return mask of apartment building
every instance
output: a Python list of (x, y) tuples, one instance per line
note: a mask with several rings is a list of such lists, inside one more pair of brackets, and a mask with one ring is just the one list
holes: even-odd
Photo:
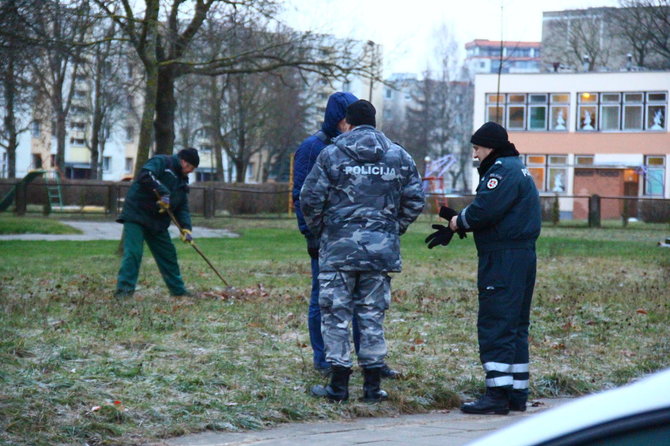
[(492, 41), (484, 39), (477, 39), (470, 42), (466, 43), (466, 65), (471, 73), (497, 73), (502, 63), (501, 73), (526, 73), (539, 72), (541, 69), (541, 42), (507, 41)]
[[(569, 197), (597, 194), (601, 196), (630, 196), (644, 198), (670, 198), (670, 136), (667, 120), (670, 75), (669, 71), (645, 72), (616, 72), (509, 74), (501, 76), (499, 92), (497, 75), (478, 74), (475, 79), (475, 98), (473, 123), (475, 128), (488, 121), (497, 121), (508, 129), (510, 139), (520, 152), (542, 195), (559, 195), (561, 218), (585, 218), (587, 210), (586, 200)], [(621, 216), (620, 203), (612, 199), (603, 210), (604, 218), (616, 218)]]

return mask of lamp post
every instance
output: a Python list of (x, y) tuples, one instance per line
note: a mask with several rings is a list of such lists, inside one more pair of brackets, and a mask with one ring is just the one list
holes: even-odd
[(375, 72), (375, 45), (374, 41), (370, 40), (366, 43), (370, 48), (370, 67), (371, 71), (370, 75), (369, 92), (369, 97), (367, 101), (372, 102), (373, 87)]

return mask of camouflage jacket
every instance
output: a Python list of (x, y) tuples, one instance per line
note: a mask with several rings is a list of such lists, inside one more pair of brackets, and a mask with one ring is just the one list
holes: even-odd
[(392, 142), (382, 133), (370, 126), (363, 125), (336, 138), (332, 144), (322, 150), (314, 167), (306, 178), (300, 194), (300, 201), (305, 220), (313, 234), (320, 235), (319, 265), (321, 271), (401, 271), (401, 265), (399, 237), (422, 211), (424, 204), (422, 185), (414, 161), (402, 147)]

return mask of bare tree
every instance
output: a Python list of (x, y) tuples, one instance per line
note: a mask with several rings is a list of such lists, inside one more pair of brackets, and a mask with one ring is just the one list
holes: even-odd
[(435, 30), (435, 51), (438, 62), (438, 70), (426, 70), (423, 81), (418, 81), (412, 93), (413, 105), (407, 108), (404, 130), (405, 135), (401, 142), (406, 144), (408, 150), (417, 160), (423, 160), (426, 155), (434, 159), (451, 154), (456, 162), (449, 171), (451, 178), (451, 188), (467, 190), (467, 179), (466, 170), (470, 156), (469, 138), (472, 127), (472, 84), (463, 73), (456, 54), (456, 44), (448, 28), (444, 25)]
[(66, 1), (56, 0), (46, 0), (42, 2), (32, 2), (33, 32), (32, 38), (39, 44), (33, 58), (29, 58), (32, 76), (40, 95), (49, 101), (55, 127), (57, 148), (56, 157), (56, 167), (61, 173), (65, 173), (65, 149), (67, 130), (67, 119), (72, 103), (76, 83), (80, 74), (83, 61), (82, 54), (84, 46), (80, 43), (85, 41), (90, 29), (87, 0)]
[[(142, 165), (147, 160), (151, 144), (151, 119), (154, 125), (157, 153), (172, 153), (175, 135), (174, 128), (176, 104), (174, 90), (176, 79), (190, 73), (212, 76), (230, 74), (268, 72), (284, 67), (293, 67), (302, 71), (321, 72), (331, 77), (354, 70), (364, 71), (365, 66), (355, 63), (358, 59), (345, 51), (318, 54), (310, 50), (320, 47), (324, 37), (305, 33), (297, 33), (276, 27), (270, 33), (270, 25), (277, 10), (278, 1), (272, 0), (197, 0), (188, 9), (182, 0), (163, 2), (156, 0), (145, 0), (143, 16), (136, 15), (130, 0), (93, 0), (111, 18), (117, 22), (125, 35), (137, 52), (145, 67), (145, 111), (142, 121), (136, 166)], [(208, 21), (216, 21), (234, 24), (229, 35), (236, 39), (234, 31), (239, 26), (267, 31), (259, 34), (265, 38), (256, 46), (237, 53), (239, 46), (222, 44), (223, 52), (213, 59), (202, 54), (189, 51), (198, 38), (203, 24)]]
[(598, 67), (607, 67), (610, 62), (610, 57), (617, 49), (612, 47), (611, 29), (606, 22), (606, 8), (591, 8), (587, 9), (567, 11), (546, 22), (543, 31), (543, 58), (552, 63), (559, 63), (563, 66), (570, 67), (576, 70), (593, 71)]
[(670, 0), (620, 0), (621, 8), (613, 10), (610, 21), (616, 28), (618, 33), (625, 41), (638, 66), (656, 68), (670, 68)]
[(16, 178), (16, 153), (19, 135), (28, 129), (29, 122), (28, 97), (30, 90), (27, 80), (27, 61), (31, 44), (25, 37), (18, 33), (18, 30), (29, 28), (26, 19), (30, 10), (30, 2), (19, 0), (7, 0), (0, 5), (0, 83), (2, 111), (3, 118), (0, 124), (0, 146), (4, 148), (7, 154), (7, 178)]
[(302, 92), (300, 80), (295, 76), (295, 72), (287, 71), (283, 77), (274, 76), (269, 80), (273, 93), (267, 118), (263, 127), (263, 139), (267, 156), (264, 161), (262, 181), (266, 181), (270, 175), (279, 178), (288, 178), (289, 174), (290, 155), (303, 139), (307, 136), (308, 132), (305, 126), (309, 104)]
[(104, 24), (101, 20), (92, 32), (96, 43), (85, 52), (87, 63), (83, 65), (82, 71), (90, 81), (92, 88), (89, 107), (91, 112), (90, 121), (90, 134), (86, 142), (91, 154), (90, 171), (90, 178), (102, 179), (104, 151), (106, 144), (114, 129), (119, 126), (125, 114), (121, 113), (129, 107), (128, 100), (133, 97), (133, 87), (130, 83), (125, 81), (124, 69), (127, 65), (128, 56), (125, 45), (121, 45), (113, 40), (116, 24), (110, 21)]

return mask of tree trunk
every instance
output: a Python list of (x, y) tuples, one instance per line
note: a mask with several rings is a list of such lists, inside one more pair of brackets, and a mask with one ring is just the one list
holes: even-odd
[(136, 178), (141, 169), (148, 160), (150, 151), (152, 144), (152, 129), (156, 107), (158, 78), (158, 71), (155, 66), (146, 65), (146, 79), (144, 91), (144, 107), (141, 120), (137, 156), (134, 174)]
[(156, 112), (154, 124), (156, 147), (156, 153), (171, 155), (174, 149), (175, 135), (174, 125), (175, 119), (176, 102), (174, 93), (175, 87), (175, 75), (174, 70), (170, 67), (160, 67), (158, 70), (156, 106)]
[(6, 115), (4, 119), (4, 124), (8, 142), (6, 148), (8, 160), (8, 178), (16, 178), (16, 150), (18, 145), (18, 141), (16, 126), (16, 119), (14, 111), (15, 107), (15, 93), (16, 81), (14, 69), (14, 61), (12, 52), (12, 56), (8, 62), (6, 75), (3, 80), (4, 85), (5, 107), (5, 111)]
[(237, 159), (233, 160), (236, 170), (236, 182), (240, 183), (244, 183), (245, 181), (245, 175), (246, 167), (247, 163), (246, 163), (241, 159)]
[(65, 157), (66, 131), (66, 114), (62, 107), (61, 95), (56, 93), (55, 98), (57, 104), (54, 108), (56, 116), (56, 137), (57, 141), (56, 168), (61, 175), (66, 175), (65, 166)]
[(222, 147), (217, 143), (214, 148), (216, 157), (216, 169), (214, 179), (214, 181), (224, 181), (223, 166), (223, 151)]
[[(90, 173), (89, 177), (92, 179), (98, 179), (98, 166), (99, 152), (98, 148), (100, 143), (98, 134), (93, 129), (90, 150), (90, 164), (89, 169)], [(96, 124), (94, 121), (94, 127)]]

